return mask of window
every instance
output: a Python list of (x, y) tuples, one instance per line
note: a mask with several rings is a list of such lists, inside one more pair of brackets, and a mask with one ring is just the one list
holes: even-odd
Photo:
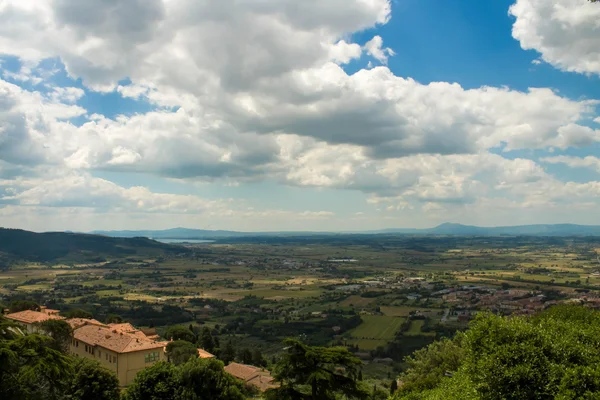
[(101, 351), (98, 351), (98, 357), (101, 358)]
[(114, 356), (113, 359), (113, 361), (116, 365), (117, 361), (117, 356)]
[(89, 350), (88, 351), (88, 347), (89, 346), (85, 345), (85, 351), (88, 352)]
[(145, 362), (147, 363), (157, 361), (159, 360), (159, 353), (157, 352), (151, 352), (153, 353), (146, 354), (145, 357)]

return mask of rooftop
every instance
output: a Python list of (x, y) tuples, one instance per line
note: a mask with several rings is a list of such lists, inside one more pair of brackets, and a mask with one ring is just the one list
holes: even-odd
[(232, 362), (224, 368), (224, 370), (235, 377), (244, 381), (248, 384), (255, 386), (262, 391), (279, 386), (275, 382), (269, 371), (263, 369), (258, 367)]
[(146, 350), (163, 348), (166, 344), (165, 342), (160, 342), (148, 339), (144, 334), (138, 331), (141, 335), (123, 332), (113, 328), (108, 328), (91, 325), (84, 325), (74, 331), (74, 338), (92, 346), (99, 346), (113, 351), (119, 353), (125, 353)]
[(24, 310), (26, 311), (22, 311), (6, 315), (6, 318), (16, 321), (28, 324), (37, 323), (52, 319), (63, 319), (65, 318), (53, 313), (50, 314), (43, 312), (28, 310)]
[(86, 325), (93, 325), (103, 327), (107, 327), (107, 325), (106, 325), (101, 322), (94, 319), (75, 318), (71, 318), (66, 320), (66, 321), (71, 327), (74, 330)]
[(198, 352), (199, 358), (213, 358), (216, 356), (202, 349), (198, 348)]

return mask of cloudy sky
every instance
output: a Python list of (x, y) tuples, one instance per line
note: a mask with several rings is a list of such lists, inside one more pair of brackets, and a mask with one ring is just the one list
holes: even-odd
[(600, 5), (581, 0), (467, 0), (0, 0), (0, 226), (37, 230), (158, 229), (180, 226), (203, 229), (268, 230), (348, 230), (432, 226), (445, 221), (482, 225), (502, 225), (563, 222), (600, 224)]

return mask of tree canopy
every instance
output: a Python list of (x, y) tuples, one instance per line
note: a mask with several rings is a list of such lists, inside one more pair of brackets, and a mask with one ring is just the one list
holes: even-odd
[(183, 340), (192, 343), (194, 343), (196, 340), (194, 333), (188, 328), (183, 326), (174, 326), (169, 328), (166, 332), (164, 336), (167, 340)]
[(170, 362), (174, 363), (175, 365), (179, 365), (185, 363), (191, 358), (198, 358), (198, 350), (194, 344), (183, 340), (177, 340), (169, 343), (166, 348), (167, 356)]
[(544, 399), (586, 399), (597, 398), (600, 391), (600, 312), (582, 306), (555, 306), (535, 317), (504, 317), (488, 314), (478, 316), (467, 331), (451, 340), (435, 343), (417, 353), (408, 360), (410, 368), (399, 378), (403, 383), (396, 394), (395, 399)]
[(38, 323), (39, 328), (44, 332), (44, 334), (50, 337), (54, 340), (54, 349), (67, 353), (69, 348), (69, 344), (71, 340), (72, 334), (72, 329), (70, 325), (66, 322), (62, 320), (48, 320)]
[(10, 313), (14, 313), (27, 310), (38, 311), (40, 311), (40, 305), (33, 301), (23, 300), (14, 300), (9, 306), (9, 311)]
[(222, 362), (212, 359), (193, 358), (177, 367), (167, 362), (159, 362), (139, 373), (132, 384), (128, 387), (124, 395), (124, 400), (244, 400), (243, 387), (230, 375), (224, 371)]
[(337, 395), (342, 395), (349, 399), (367, 399), (370, 393), (369, 388), (357, 379), (362, 365), (362, 361), (343, 347), (327, 347), (309, 346), (295, 339), (288, 339), (283, 342), (286, 346), (286, 352), (276, 365), (274, 371), (274, 376), (281, 386), (275, 389), (270, 389), (267, 393), (268, 399), (303, 399), (320, 400), (335, 399)]

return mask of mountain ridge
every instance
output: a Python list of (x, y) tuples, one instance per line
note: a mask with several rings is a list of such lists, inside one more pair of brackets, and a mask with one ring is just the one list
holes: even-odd
[(190, 239), (214, 239), (232, 237), (257, 236), (290, 236), (323, 235), (366, 234), (402, 234), (425, 235), (439, 235), (496, 236), (500, 235), (515, 236), (523, 235), (544, 236), (600, 236), (600, 225), (582, 225), (566, 223), (562, 224), (538, 224), (507, 226), (486, 227), (447, 222), (432, 228), (419, 229), (415, 228), (392, 228), (377, 230), (336, 232), (332, 231), (317, 232), (313, 231), (288, 231), (266, 232), (246, 232), (226, 230), (209, 230), (185, 228), (175, 228), (160, 230), (130, 230), (94, 231), (89, 233), (113, 237), (146, 237), (154, 239), (175, 239), (179, 240)]

